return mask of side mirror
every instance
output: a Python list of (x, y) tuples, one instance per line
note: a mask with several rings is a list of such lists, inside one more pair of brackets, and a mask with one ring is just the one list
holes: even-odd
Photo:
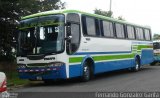
[(65, 40), (70, 41), (71, 41), (72, 37), (73, 36), (69, 36), (65, 38)]

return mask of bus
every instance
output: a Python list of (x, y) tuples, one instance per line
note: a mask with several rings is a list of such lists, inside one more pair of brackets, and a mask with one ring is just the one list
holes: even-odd
[(160, 62), (160, 41), (158, 39), (157, 41), (153, 41), (153, 47), (154, 57), (154, 61), (155, 62), (151, 63), (151, 65), (155, 65), (156, 63)]
[(54, 11), (49, 11), (38, 13), (23, 17), (20, 23), (19, 28), (18, 38), (17, 53), (17, 67), (20, 79), (41, 80), (45, 82), (52, 80), (63, 79), (68, 79), (78, 77), (83, 81), (87, 81), (91, 79), (95, 74), (111, 71), (123, 69), (129, 69), (134, 71), (138, 71), (143, 65), (153, 63), (153, 45), (151, 35), (151, 31), (150, 27), (138, 25), (131, 23), (99, 15), (84, 12), (76, 10), (52, 10)]

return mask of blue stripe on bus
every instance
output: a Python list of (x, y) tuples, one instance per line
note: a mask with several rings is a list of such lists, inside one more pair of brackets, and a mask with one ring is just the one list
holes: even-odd
[(99, 62), (95, 64), (95, 74), (105, 72), (117, 70), (123, 69), (130, 68), (135, 66), (135, 60), (133, 59), (129, 59), (127, 60), (114, 61), (106, 62)]
[[(127, 60), (114, 61), (100, 62), (95, 63), (95, 67), (94, 74), (105, 72), (117, 70), (122, 69), (133, 67), (135, 65), (135, 61), (134, 59), (131, 59)], [(69, 68), (69, 78), (75, 77), (82, 76), (82, 74), (83, 70), (81, 69), (83, 69), (81, 64), (76, 64), (74, 65), (70, 65)]]
[(133, 51), (125, 51), (121, 52), (80, 52), (73, 54), (76, 55), (86, 55), (99, 54), (112, 54), (125, 53), (131, 53)]

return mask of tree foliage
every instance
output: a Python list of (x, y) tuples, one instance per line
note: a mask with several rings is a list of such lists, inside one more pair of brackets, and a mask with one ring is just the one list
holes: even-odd
[(97, 14), (109, 17), (113, 17), (113, 12), (111, 11), (104, 11), (100, 9), (96, 9), (95, 8), (94, 13)]
[[(94, 12), (96, 14), (105, 16), (109, 17), (114, 18), (113, 16), (113, 12), (111, 11), (104, 11), (100, 9), (95, 9)], [(124, 20), (126, 19), (121, 16), (120, 16), (117, 18), (115, 18), (119, 20), (126, 21)]]
[(125, 21), (125, 19), (121, 16), (119, 16), (118, 19), (119, 20)]
[(65, 7), (65, 3), (63, 3), (59, 0), (0, 0), (0, 61), (7, 60), (12, 60), (14, 56), (12, 52), (12, 47), (14, 46), (13, 41), (15, 38), (14, 34), (15, 35), (17, 34), (16, 30), (17, 28), (17, 24), (18, 24), (21, 17), (27, 15), (35, 13), (49, 10), (64, 9)]
[(154, 34), (153, 36), (153, 40), (160, 40), (160, 35), (158, 34)]

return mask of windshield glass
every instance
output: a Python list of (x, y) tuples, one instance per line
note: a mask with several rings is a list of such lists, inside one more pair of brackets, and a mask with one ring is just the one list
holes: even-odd
[(153, 44), (153, 49), (160, 49), (160, 43), (156, 42), (154, 43)]
[(28, 19), (21, 21), (19, 36), (18, 42), (18, 55), (22, 55), (39, 54), (46, 54), (62, 52), (64, 49), (64, 15), (49, 15), (51, 16), (46, 16), (29, 19)]

